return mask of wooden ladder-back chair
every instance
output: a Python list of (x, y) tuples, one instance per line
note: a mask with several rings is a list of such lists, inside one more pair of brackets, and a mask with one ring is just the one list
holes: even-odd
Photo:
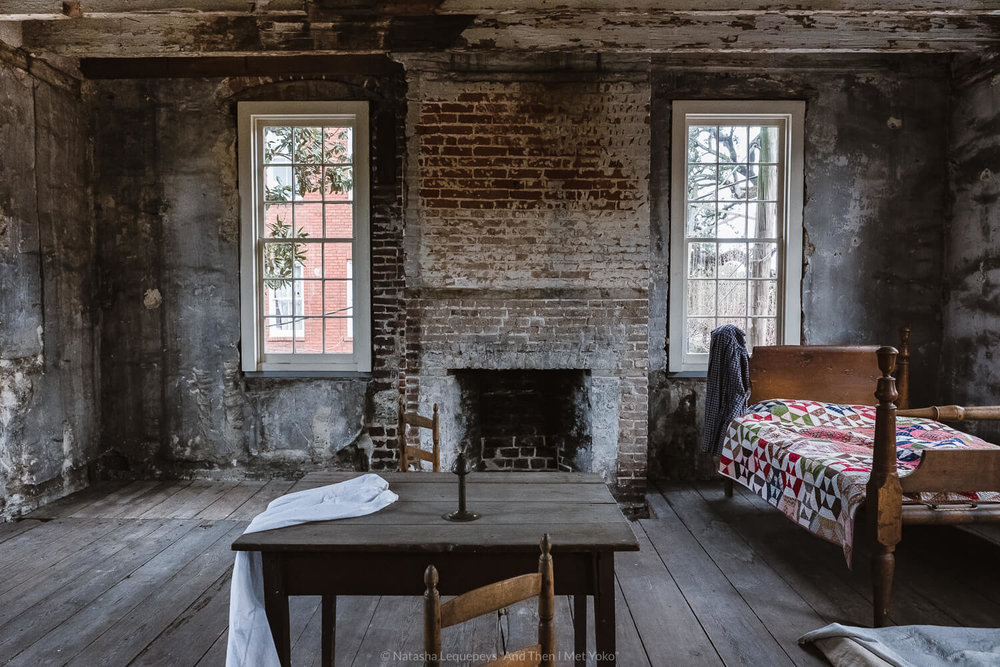
[[(411, 464), (415, 462), (426, 461), (431, 462), (434, 472), (440, 472), (440, 439), (438, 405), (434, 404), (432, 418), (425, 417), (415, 412), (406, 412), (401, 409), (398, 429), (399, 447), (399, 471), (404, 472), (408, 471)], [(418, 447), (407, 444), (407, 425), (431, 430), (433, 447), (431, 453)]]
[(534, 597), (538, 597), (538, 644), (500, 657), (488, 663), (483, 667), (551, 667), (554, 663), (555, 639), (553, 566), (550, 537), (545, 533), (540, 544), (539, 571), (500, 581), (468, 592), (442, 604), (437, 588), (438, 574), (435, 566), (429, 565), (425, 571), (424, 630), (425, 665), (440, 666), (442, 629), (494, 612), (514, 604)]

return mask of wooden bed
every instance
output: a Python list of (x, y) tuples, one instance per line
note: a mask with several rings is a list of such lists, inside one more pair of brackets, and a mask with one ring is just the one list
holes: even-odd
[[(751, 404), (770, 399), (791, 399), (821, 401), (828, 403), (876, 406), (875, 435), (872, 471), (867, 485), (864, 507), (875, 547), (872, 558), (874, 626), (886, 626), (894, 568), (894, 550), (901, 537), (903, 524), (952, 524), (1000, 521), (1000, 503), (982, 504), (959, 503), (934, 506), (904, 503), (903, 494), (922, 492), (975, 492), (1000, 490), (1000, 450), (974, 450), (952, 449), (925, 450), (916, 470), (902, 477), (898, 477), (896, 459), (896, 416), (921, 417), (944, 421), (983, 419), (1000, 419), (1000, 406), (962, 408), (951, 406), (909, 409), (909, 329), (903, 329), (901, 348), (866, 346), (773, 346), (756, 348), (750, 362)], [(732, 495), (733, 479), (726, 479), (726, 495)]]

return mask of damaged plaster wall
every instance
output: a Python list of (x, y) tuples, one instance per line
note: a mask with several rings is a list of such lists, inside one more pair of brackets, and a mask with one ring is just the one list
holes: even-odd
[(705, 380), (670, 377), (666, 371), (667, 287), (669, 220), (670, 101), (689, 99), (798, 99), (806, 101), (805, 138), (804, 266), (802, 290), (802, 343), (807, 344), (897, 344), (899, 326), (913, 326), (913, 402), (924, 403), (938, 384), (941, 338), (942, 246), (947, 207), (946, 157), (949, 72), (947, 60), (925, 57), (867, 59), (799, 56), (793, 60), (731, 57), (724, 62), (704, 61), (704, 71), (693, 72), (689, 66), (666, 62), (654, 67), (652, 182), (653, 203), (650, 344), (650, 475), (672, 478), (711, 477), (715, 471), (711, 458), (699, 453)]
[[(935, 402), (951, 402), (963, 405), (1000, 405), (1000, 278), (1000, 56), (989, 61), (971, 61), (957, 66), (953, 93), (950, 150), (952, 212), (947, 238), (946, 274), (947, 290), (944, 321), (943, 352), (945, 371), (943, 385), (951, 392)], [(995, 422), (969, 422), (962, 426), (994, 442), (1000, 442), (1000, 426)]]
[[(347, 377), (335, 378), (248, 378), (240, 371), (239, 227), (236, 114), (237, 99), (318, 100), (371, 98), (377, 112), (383, 95), (395, 96), (356, 76), (357, 81), (276, 81), (268, 79), (156, 79), (95, 82), (94, 116), (97, 129), (96, 143), (98, 243), (101, 279), (103, 435), (112, 452), (104, 461), (108, 474), (127, 476), (288, 476), (318, 467), (367, 468), (373, 445), (369, 425), (380, 384), (391, 384), (396, 378)], [(373, 225), (380, 224), (398, 204), (391, 187), (388, 194), (374, 192)], [(391, 349), (379, 358), (398, 366)], [(373, 235), (373, 257), (380, 242)]]
[(93, 296), (95, 243), (90, 197), (91, 147), (79, 82), (20, 52), (0, 50), (0, 220), (0, 520), (15, 517), (43, 503), (82, 488), (88, 482), (88, 464), (96, 457), (98, 442)]

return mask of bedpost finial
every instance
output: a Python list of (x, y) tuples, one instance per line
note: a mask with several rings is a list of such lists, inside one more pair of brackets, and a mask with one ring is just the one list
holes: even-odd
[(907, 326), (903, 326), (900, 331), (901, 347), (900, 352), (901, 356), (908, 357), (909, 355), (909, 343), (911, 332), (911, 328)]
[(438, 582), (438, 573), (436, 569), (433, 565), (428, 565), (425, 571), (424, 580), (428, 591), (432, 591), (435, 590)]
[(898, 352), (896, 348), (889, 346), (883, 346), (878, 349), (876, 353), (878, 358), (878, 364), (884, 378), (890, 376), (895, 367)]

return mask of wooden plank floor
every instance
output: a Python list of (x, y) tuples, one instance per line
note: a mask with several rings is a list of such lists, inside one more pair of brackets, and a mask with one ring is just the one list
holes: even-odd
[[(293, 482), (158, 482), (102, 483), (38, 510), (19, 522), (0, 525), (0, 665), (223, 665), (225, 661), (229, 584), (233, 554), (228, 547), (267, 502), (290, 489)], [(847, 569), (840, 549), (808, 535), (757, 498), (743, 491), (726, 500), (719, 484), (671, 484), (649, 495), (652, 518), (632, 523), (642, 551), (618, 555), (618, 637), (620, 665), (822, 665), (821, 659), (796, 645), (798, 635), (832, 621), (864, 625), (870, 620), (870, 595), (865, 543), (858, 544), (855, 571)], [(899, 554), (892, 618), (896, 622), (1000, 627), (1000, 578), (993, 575), (1000, 558), (1000, 531), (990, 526), (967, 530), (944, 527), (907, 527)], [(365, 666), (407, 663), (392, 656), (418, 653), (421, 643), (420, 598), (358, 597), (338, 601), (337, 664)], [(512, 608), (506, 619), (484, 618), (445, 633), (445, 652), (490, 655), (501, 645), (501, 632), (514, 648), (533, 641), (534, 611), (531, 603)], [(321, 628), (319, 599), (303, 597), (291, 601), (293, 665), (317, 665)], [(560, 649), (571, 650), (572, 601), (562, 597), (556, 605)]]

